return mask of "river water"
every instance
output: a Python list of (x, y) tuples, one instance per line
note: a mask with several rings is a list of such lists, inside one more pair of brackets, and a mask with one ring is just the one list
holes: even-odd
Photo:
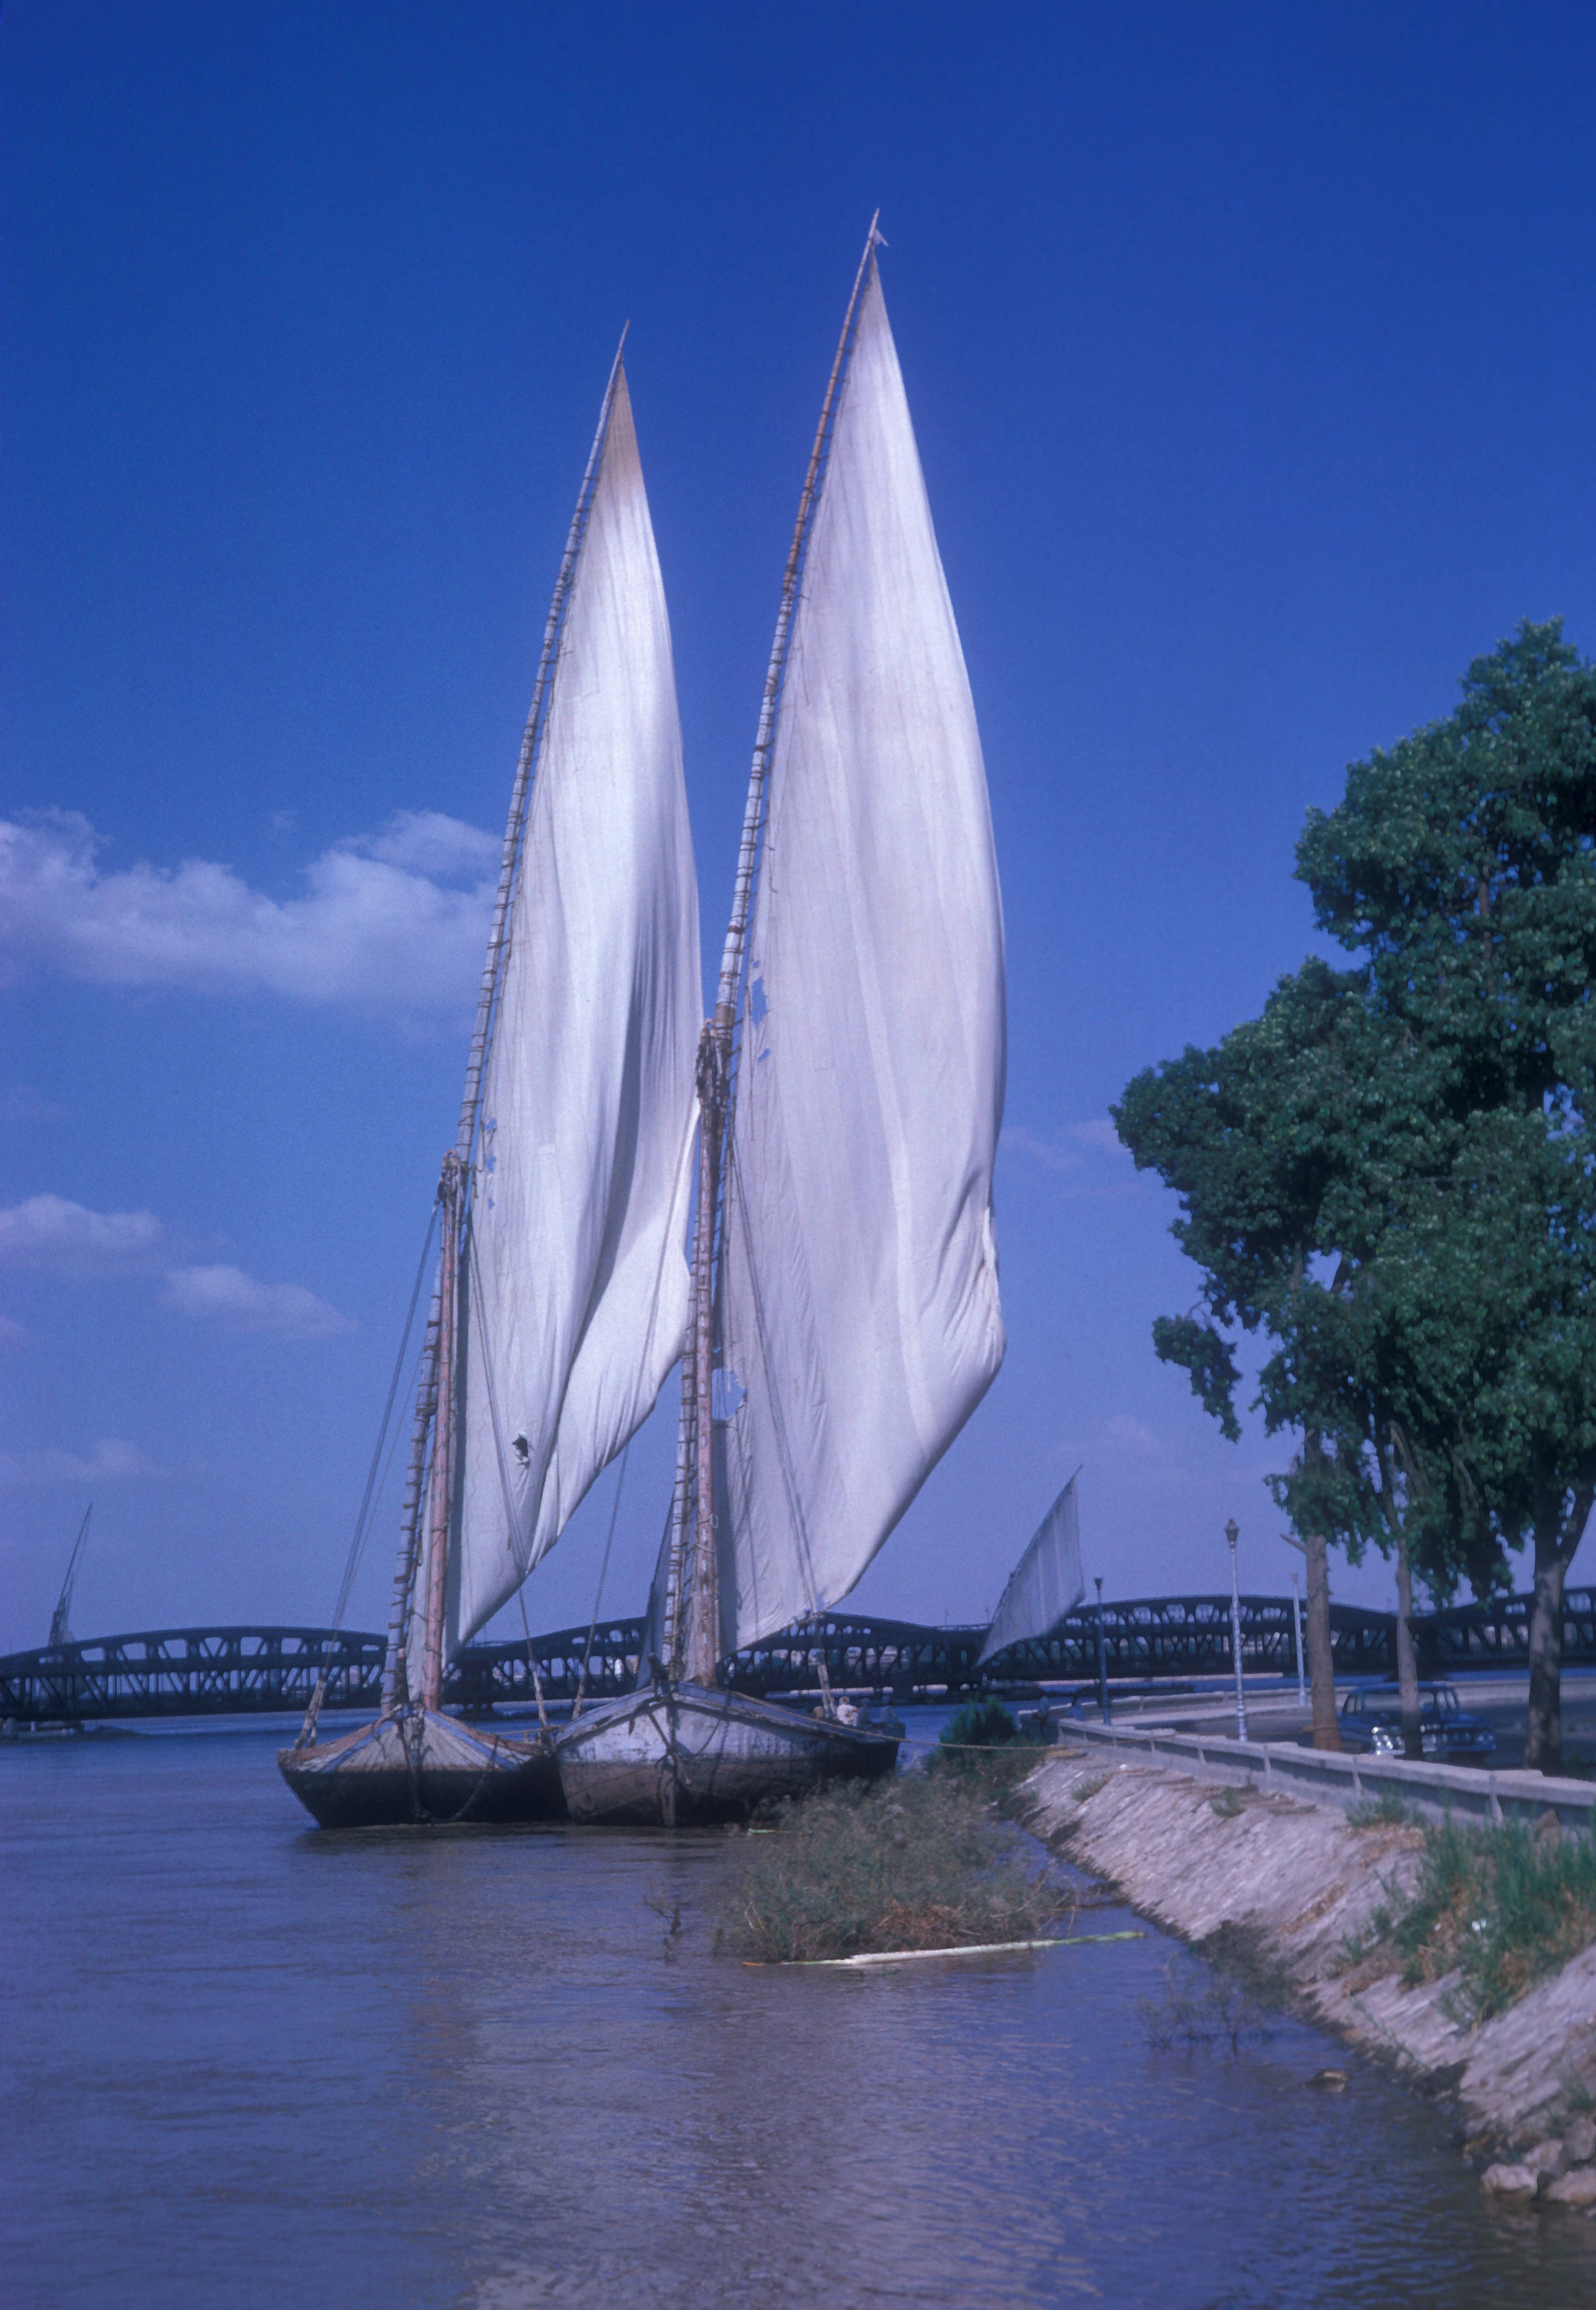
[[(1489, 2211), (1446, 2123), (1423, 2103), (1295, 2022), (1241, 2052), (1155, 2053), (1141, 2009), (1200, 1967), (1163, 1939), (863, 1972), (745, 1968), (713, 1946), (739, 1860), (734, 1837), (542, 1829), (323, 1836), (309, 1829), (273, 1769), (278, 1732), (256, 1727), (16, 1747), (0, 1754), (3, 2094), (0, 2199), (6, 2310), (260, 2310), (646, 2304), (653, 2310), (899, 2305), (963, 2310), (1107, 2302), (1120, 2310), (1261, 2310), (1267, 2305), (1548, 2310), (1596, 2300), (1596, 2224), (1581, 2216)], [(1304, 2085), (1326, 2062), (1351, 2068), (1349, 2090), (1331, 2098)]]

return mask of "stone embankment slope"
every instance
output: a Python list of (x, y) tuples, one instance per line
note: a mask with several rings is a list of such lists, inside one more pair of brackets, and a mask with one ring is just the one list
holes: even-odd
[(1226, 1927), (1241, 1932), (1284, 1974), (1293, 1993), (1313, 2019), (1458, 2100), (1474, 2151), (1508, 2153), (1518, 2189), (1596, 2205), (1596, 2127), (1583, 2113), (1596, 2107), (1596, 1947), (1590, 1948), (1501, 2014), (1471, 2027), (1449, 2012), (1456, 1976), (1408, 1988), (1387, 1956), (1349, 1964), (1347, 1950), (1366, 1930), (1375, 1909), (1411, 1888), (1423, 1852), (1422, 1831), (1401, 1824), (1354, 1827), (1340, 1811), (1292, 1796), (1216, 1789), (1164, 1767), (1123, 1763), (1067, 1747), (1048, 1756), (1018, 1792), (1022, 1816), (1033, 1831), (1078, 1865), (1114, 1883), (1141, 1914), (1197, 1944)]

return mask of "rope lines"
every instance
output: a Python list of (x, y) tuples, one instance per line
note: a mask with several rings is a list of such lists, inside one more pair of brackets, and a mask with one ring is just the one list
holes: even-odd
[[(426, 1232), (384, 1407), (336, 1602), (332, 1625), (334, 1632), (341, 1629), (356, 1575), (370, 1533), (377, 1502), (386, 1486), (402, 1429), (395, 1429), (392, 1445), (388, 1446), (388, 1431), (405, 1373), (411, 1336), (427, 1272), (437, 1215), (435, 1205)], [(330, 1671), (324, 1663), (295, 1745), (299, 1749), (314, 1744)]]

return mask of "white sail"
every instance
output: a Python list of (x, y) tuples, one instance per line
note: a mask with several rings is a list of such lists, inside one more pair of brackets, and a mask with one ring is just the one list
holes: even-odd
[(1014, 1643), (1047, 1635), (1080, 1603), (1085, 1593), (1080, 1544), (1076, 1479), (1073, 1475), (1054, 1503), (1009, 1580), (976, 1662), (977, 1668)]
[(854, 1586), (995, 1375), (1004, 1351), (990, 1197), (1005, 1068), (1002, 930), (986, 786), (974, 708), (874, 262), (871, 264), (811, 532), (776, 726), (759, 882), (750, 935), (740, 1056), (727, 1156), (716, 1395), (717, 1544), (723, 1644), (737, 1647), (840, 1599)]
[(681, 1347), (688, 1308), (684, 1238), (690, 1194), (695, 1049), (701, 1013), (697, 898), (668, 620), (624, 375), (618, 377), (590, 511), (571, 589), (532, 794), (499, 1011), (482, 1088), (478, 1159), (461, 1281), (459, 1349), (464, 1368), (448, 1568), (447, 1639), (451, 1651), (486, 1622), (553, 1543), (593, 1481), (645, 1419)]

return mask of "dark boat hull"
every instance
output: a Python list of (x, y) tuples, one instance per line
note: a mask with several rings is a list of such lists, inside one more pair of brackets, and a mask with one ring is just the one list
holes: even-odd
[(386, 1715), (327, 1743), (278, 1752), (283, 1779), (322, 1828), (527, 1821), (566, 1817), (559, 1776), (548, 1735), (521, 1741), (471, 1727), (435, 1712), (416, 1710), (404, 1716)]
[(744, 1818), (763, 1802), (807, 1793), (830, 1778), (881, 1778), (895, 1770), (899, 1738), (745, 1696), (686, 1684), (667, 1689), (657, 1685), (603, 1704), (554, 1736), (554, 1752), (569, 1814), (577, 1822), (683, 1827)]

